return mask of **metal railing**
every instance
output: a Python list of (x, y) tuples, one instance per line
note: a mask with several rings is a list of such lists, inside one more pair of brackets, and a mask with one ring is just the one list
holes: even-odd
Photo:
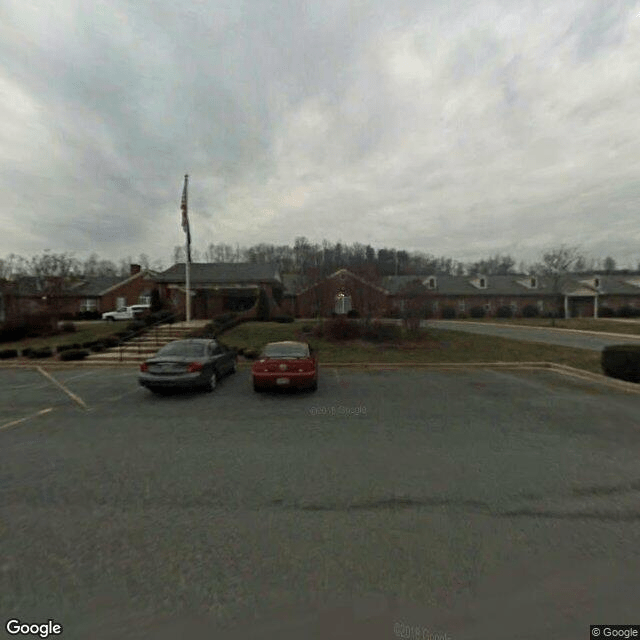
[[(124, 348), (127, 343), (152, 331), (153, 331), (154, 342), (154, 346), (159, 346), (159, 341), (158, 330), (161, 325), (172, 324), (179, 318), (184, 315), (180, 313), (176, 312), (161, 320), (151, 324), (131, 333), (126, 340), (121, 338), (118, 345), (119, 349), (119, 361), (122, 362), (123, 358)], [(138, 357), (141, 353), (141, 342), (137, 341), (135, 344), (137, 348), (136, 351)]]

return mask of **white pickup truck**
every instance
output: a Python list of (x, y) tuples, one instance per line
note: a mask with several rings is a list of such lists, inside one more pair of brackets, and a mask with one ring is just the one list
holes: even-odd
[(131, 306), (123, 307), (115, 311), (106, 312), (102, 314), (102, 320), (116, 321), (117, 320), (133, 320), (140, 316), (145, 311), (150, 309), (150, 305), (133, 305)]

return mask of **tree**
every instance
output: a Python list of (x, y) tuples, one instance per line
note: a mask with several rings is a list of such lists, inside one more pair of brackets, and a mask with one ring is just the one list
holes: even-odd
[(606, 274), (610, 274), (616, 271), (616, 261), (611, 256), (607, 256), (604, 260), (603, 265), (604, 271), (605, 269)]
[(267, 293), (264, 288), (260, 287), (257, 303), (256, 318), (260, 321), (268, 321), (270, 318), (270, 306), (268, 297)]
[[(563, 245), (545, 252), (542, 257), (542, 262), (537, 265), (537, 271), (545, 276), (550, 283), (551, 287), (551, 292), (555, 299), (558, 308), (561, 301), (561, 289), (563, 282), (574, 267), (581, 257), (577, 247), (571, 247)], [(555, 326), (555, 313), (552, 317), (552, 326)]]

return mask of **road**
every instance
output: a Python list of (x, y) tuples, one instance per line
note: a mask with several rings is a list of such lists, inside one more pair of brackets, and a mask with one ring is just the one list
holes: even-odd
[(601, 351), (603, 347), (612, 344), (620, 344), (627, 343), (640, 344), (640, 336), (619, 335), (619, 336), (606, 335), (561, 329), (543, 328), (528, 326), (519, 326), (519, 327), (461, 321), (445, 320), (426, 320), (421, 322), (421, 327), (431, 327), (439, 329), (451, 330), (535, 342), (590, 350)]
[(84, 369), (51, 372), (61, 387), (33, 370), (0, 371), (0, 612), (34, 622), (53, 618), (65, 626), (64, 638), (280, 638), (398, 638), (411, 626), (439, 638), (585, 638), (590, 624), (604, 621), (637, 623), (637, 595), (640, 591), (640, 396), (547, 372), (381, 370), (368, 372), (323, 369), (317, 394), (253, 394), (247, 369), (223, 381), (214, 392), (155, 397), (136, 385), (134, 370)]

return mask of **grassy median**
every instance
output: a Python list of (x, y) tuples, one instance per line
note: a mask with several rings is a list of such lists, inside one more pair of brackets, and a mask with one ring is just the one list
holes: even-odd
[[(555, 319), (555, 328), (588, 331), (640, 335), (640, 322), (624, 322), (611, 319), (575, 318), (569, 319)], [(474, 319), (471, 318), (467, 319), (456, 319), (460, 321), (488, 323), (516, 326), (532, 326), (546, 328), (553, 328), (552, 319), (542, 318), (484, 318)]]
[(230, 346), (247, 349), (259, 349), (268, 342), (283, 340), (299, 340), (308, 342), (317, 350), (320, 363), (463, 363), (486, 362), (554, 362), (601, 374), (600, 352), (565, 347), (435, 329), (422, 330), (416, 335), (410, 335), (403, 331), (403, 340), (387, 343), (373, 343), (362, 340), (336, 341), (315, 337), (303, 331), (304, 326), (310, 328), (316, 323), (309, 321), (297, 321), (290, 324), (252, 322), (240, 325), (224, 333), (221, 340)]

